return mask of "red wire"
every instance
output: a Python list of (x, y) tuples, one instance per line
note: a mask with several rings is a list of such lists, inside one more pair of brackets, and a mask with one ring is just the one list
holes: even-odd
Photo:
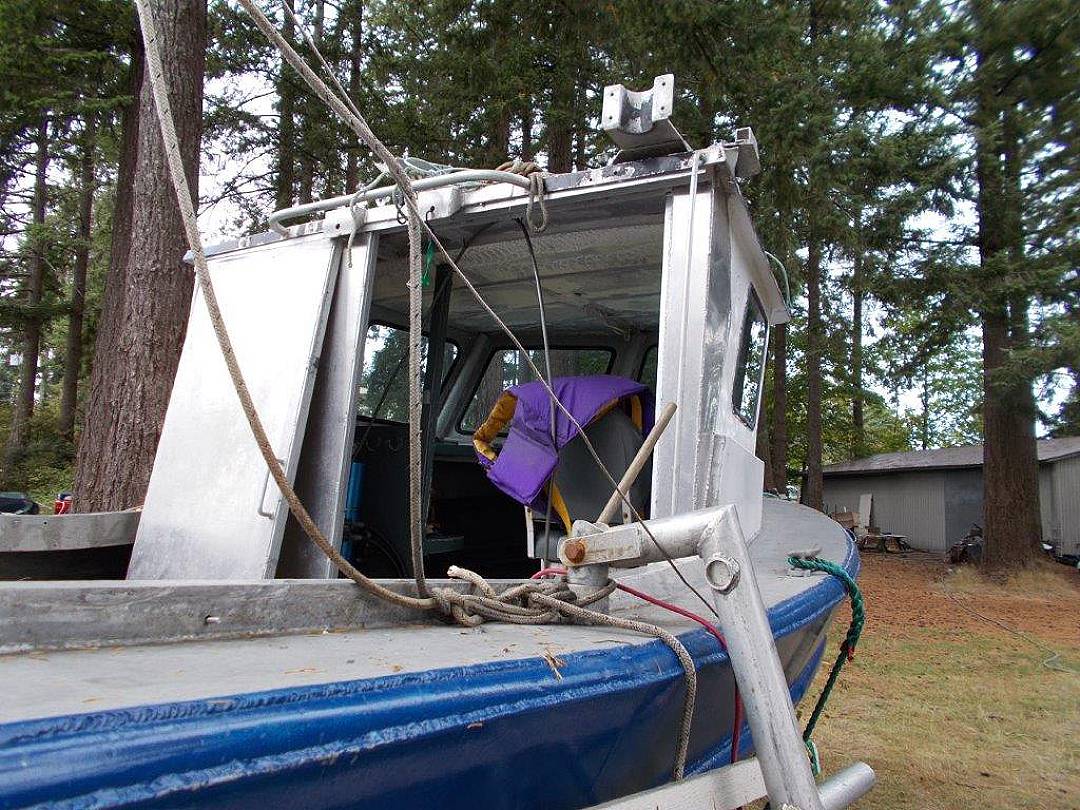
[(550, 567), (539, 570), (529, 578), (533, 580), (540, 579), (546, 576), (562, 575), (566, 574), (566, 570), (559, 567)]
[[(704, 618), (688, 610), (645, 593), (623, 584), (616, 582), (616, 588), (633, 596), (689, 619), (701, 625), (717, 639), (722, 649), (726, 652), (726, 643), (722, 635), (716, 627)], [(737, 762), (743, 715), (743, 708), (736, 682), (734, 699), (735, 701), (731, 748), (731, 763)], [(565, 569), (557, 567), (549, 567), (535, 573), (530, 579), (539, 579), (546, 576), (561, 575), (566, 573)]]

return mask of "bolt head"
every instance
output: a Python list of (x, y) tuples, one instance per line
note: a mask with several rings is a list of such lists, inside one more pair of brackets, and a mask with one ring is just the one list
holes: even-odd
[(586, 543), (581, 540), (570, 540), (565, 545), (563, 549), (563, 553), (565, 557), (570, 563), (577, 564), (581, 563), (585, 559), (587, 548)]

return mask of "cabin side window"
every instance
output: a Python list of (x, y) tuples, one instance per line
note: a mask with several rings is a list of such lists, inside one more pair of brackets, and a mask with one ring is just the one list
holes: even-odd
[(763, 307), (756, 293), (750, 289), (743, 324), (733, 389), (733, 408), (735, 413), (744, 424), (752, 430), (755, 429), (764, 368), (768, 329)]
[[(502, 392), (509, 387), (536, 380), (528, 363), (516, 349), (504, 349), (493, 353), (459, 426), (463, 433), (472, 433), (484, 422)], [(598, 348), (552, 348), (550, 352), (551, 371), (554, 377), (605, 374), (610, 370), (614, 354), (610, 349)], [(545, 365), (544, 350), (529, 348), (529, 359), (543, 372)]]
[(649, 387), (652, 392), (657, 392), (658, 360), (658, 346), (652, 346), (645, 353), (637, 379)]
[[(371, 324), (367, 330), (364, 346), (364, 361), (358, 398), (358, 412), (361, 417), (399, 422), (408, 422), (408, 331), (384, 324)], [(458, 347), (447, 340), (443, 362), (444, 380), (449, 373), (458, 354)], [(428, 336), (421, 336), (421, 369), (427, 370)]]

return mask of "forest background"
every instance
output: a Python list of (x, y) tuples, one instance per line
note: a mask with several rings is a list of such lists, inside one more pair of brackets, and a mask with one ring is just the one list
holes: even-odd
[[(761, 145), (762, 173), (744, 186), (762, 242), (788, 268), (795, 320), (773, 331), (760, 450), (772, 488), (800, 484), (804, 501), (820, 508), (822, 465), (879, 452), (986, 442), (987, 566), (1014, 565), (1030, 558), (1038, 532), (1035, 438), (1080, 434), (1080, 354), (1077, 197), (1080, 190), (1080, 8), (1067, 0), (858, 2), (854, 0), (600, 0), (303, 0), (293, 16), (266, 0), (262, 3), (291, 42), (314, 60), (302, 34), (309, 34), (378, 134), (394, 151), (453, 165), (492, 168), (512, 157), (538, 161), (552, 173), (603, 165), (613, 152), (596, 127), (604, 84), (650, 87), (653, 75), (674, 72), (678, 96), (674, 119), (694, 146), (730, 137), (736, 126), (752, 125)], [(141, 502), (177, 361), (192, 290), (192, 271), (180, 262), (186, 245), (164, 166), (145, 79), (137, 21), (129, 0), (1, 0), (0, 5), (0, 436), (4, 441), (0, 486), (29, 492), (47, 504), (59, 490), (74, 489), (80, 510), (126, 508)], [(221, 0), (155, 0), (186, 166), (200, 189), (200, 224), (208, 237), (259, 232), (274, 209), (352, 190), (378, 173), (367, 153), (289, 71), (235, 3)]]

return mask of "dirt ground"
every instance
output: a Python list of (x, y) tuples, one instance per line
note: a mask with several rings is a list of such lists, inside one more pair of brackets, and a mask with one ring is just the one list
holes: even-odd
[[(1046, 562), (1003, 583), (989, 582), (971, 569), (950, 570), (937, 554), (864, 552), (860, 584), (866, 597), (867, 623), (855, 660), (847, 665), (815, 735), (827, 774), (857, 758), (869, 762), (878, 773), (879, 783), (859, 808), (1028, 808), (1080, 808), (1080, 575), (1076, 570)], [(830, 664), (850, 615), (842, 608), (835, 620), (826, 657)], [(823, 670), (800, 711), (808, 714), (824, 680)]]

